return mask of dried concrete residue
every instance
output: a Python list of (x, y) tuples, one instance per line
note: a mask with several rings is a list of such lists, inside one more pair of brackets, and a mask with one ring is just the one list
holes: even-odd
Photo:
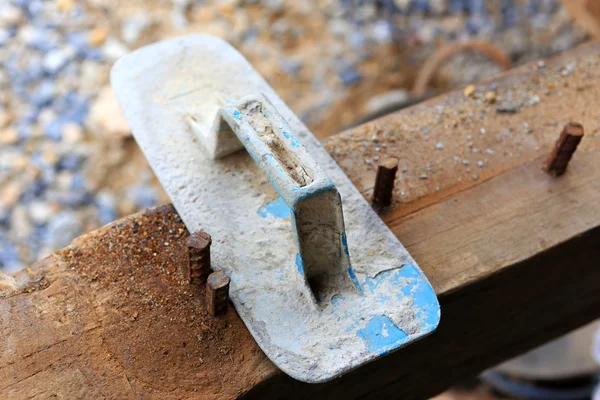
[(285, 145), (281, 139), (276, 133), (270, 121), (267, 117), (260, 102), (254, 101), (245, 104), (241, 109), (246, 119), (251, 125), (265, 144), (269, 147), (278, 162), (284, 166), (290, 176), (300, 187), (304, 187), (312, 183), (314, 179), (310, 170), (300, 162), (300, 161), (292, 152), (288, 151)]

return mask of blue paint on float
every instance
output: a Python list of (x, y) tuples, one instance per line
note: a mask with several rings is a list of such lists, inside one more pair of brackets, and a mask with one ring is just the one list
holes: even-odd
[(346, 255), (349, 255), (348, 245), (347, 242), (347, 238), (344, 230), (341, 233), (341, 238), (342, 242), (343, 250)]
[(370, 319), (365, 328), (357, 331), (358, 336), (365, 341), (368, 351), (379, 355), (383, 355), (396, 348), (408, 339), (408, 335), (394, 324), (388, 317), (384, 315), (375, 316)]
[(283, 136), (291, 141), (292, 146), (296, 147), (300, 147), (301, 145), (300, 141), (292, 134), (286, 131), (282, 131)]
[[(395, 293), (396, 299), (400, 300), (405, 297), (411, 297), (413, 300), (413, 309), (418, 310), (416, 317), (420, 324), (424, 328), (437, 326), (439, 319), (439, 310), (436, 296), (434, 291), (428, 284), (423, 284), (422, 275), (414, 264), (410, 263), (396, 269), (392, 269), (384, 271), (372, 278), (367, 277), (364, 284), (371, 294), (377, 295), (379, 286), (386, 281), (390, 281), (393, 286), (398, 289)], [(385, 300), (385, 297), (378, 297), (378, 300)]]
[(304, 269), (302, 257), (300, 253), (297, 253), (296, 255), (296, 259), (295, 263), (299, 273), (303, 275), (304, 275)]
[(258, 215), (263, 218), (267, 218), (269, 216), (276, 218), (285, 219), (290, 217), (291, 213), (290, 209), (282, 198), (278, 197), (277, 199), (266, 204), (260, 208), (257, 212)]
[(241, 117), (241, 115), (239, 111), (238, 110), (234, 110), (233, 115), (233, 117), (237, 120), (239, 120)]
[(361, 286), (351, 266), (348, 269), (348, 273), (351, 279), (355, 286), (358, 290), (361, 295), (363, 295), (363, 291)]
[(335, 294), (331, 299), (331, 301), (332, 305), (337, 306), (341, 301), (345, 300), (345, 296), (339, 294)]

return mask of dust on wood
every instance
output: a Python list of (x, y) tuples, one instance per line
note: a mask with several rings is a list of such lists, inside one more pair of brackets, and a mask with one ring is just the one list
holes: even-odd
[[(7, 319), (0, 330), (4, 356), (0, 365), (0, 392), (6, 398), (24, 398), (39, 393), (62, 395), (66, 398), (78, 398), (76, 393), (104, 395), (112, 398), (141, 398), (177, 399), (199, 397), (209, 399), (235, 398), (276, 371), (255, 343), (232, 307), (222, 317), (210, 317), (206, 312), (204, 286), (196, 293), (184, 279), (180, 266), (186, 262), (187, 230), (171, 206), (164, 206), (144, 213), (81, 237), (69, 247), (35, 265), (27, 276), (27, 284), (4, 289), (1, 314)], [(44, 384), (34, 376), (41, 373), (45, 375)], [(64, 387), (54, 386), (62, 382)]]
[(399, 171), (394, 192), (394, 204), (384, 218), (388, 223), (435, 203), (458, 192), (480, 184), (515, 167), (540, 159), (540, 168), (566, 123), (572, 120), (581, 123), (589, 134), (582, 142), (577, 153), (599, 149), (600, 115), (588, 105), (596, 104), (600, 86), (600, 44), (593, 43), (581, 46), (565, 55), (546, 61), (532, 63), (478, 84), (470, 96), (458, 91), (395, 113), (327, 139), (324, 144), (326, 148), (367, 199), (372, 193), (378, 160), (387, 157), (399, 157)]

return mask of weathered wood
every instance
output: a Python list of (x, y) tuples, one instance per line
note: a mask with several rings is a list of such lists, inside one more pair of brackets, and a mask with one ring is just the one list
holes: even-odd
[[(502, 105), (504, 96), (525, 104), (517, 114), (500, 113), (483, 97), (493, 81), (480, 84), (473, 98), (458, 91), (331, 138), (325, 146), (364, 194), (370, 196), (375, 175), (374, 156), (390, 155), (400, 158), (400, 170), (395, 192), (397, 201), (383, 217), (431, 280), (442, 304), (442, 321), (436, 334), (334, 381), (319, 385), (302, 384), (282, 374), (264, 357), (232, 309), (223, 318), (209, 318), (205, 312), (203, 293), (193, 293), (178, 270), (185, 259), (187, 233), (170, 207), (151, 210), (82, 237), (71, 246), (18, 275), (15, 281), (5, 276), (0, 287), (0, 398), (60, 397), (73, 398), (159, 398), (163, 399), (234, 398), (244, 393), (249, 398), (386, 398), (421, 399), (439, 392), (458, 380), (560, 335), (600, 316), (600, 262), (600, 145), (597, 133), (600, 84), (597, 80), (600, 45), (592, 43), (540, 67), (526, 66), (497, 78), (496, 103)], [(583, 124), (587, 132), (563, 177), (553, 179), (540, 169), (564, 123), (572, 119)]]

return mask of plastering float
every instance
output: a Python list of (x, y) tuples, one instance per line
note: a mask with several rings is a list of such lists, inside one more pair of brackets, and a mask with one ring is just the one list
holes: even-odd
[(432, 332), (439, 324), (440, 310), (435, 293), (416, 263), (316, 139), (241, 54), (224, 41), (211, 36), (191, 35), (157, 43), (138, 50), (120, 59), (112, 69), (111, 82), (136, 139), (189, 231), (208, 230), (213, 237), (212, 266), (225, 270), (231, 278), (230, 296), (236, 310), (266, 355), (283, 371), (298, 380), (314, 383), (327, 381), (408, 344)]

